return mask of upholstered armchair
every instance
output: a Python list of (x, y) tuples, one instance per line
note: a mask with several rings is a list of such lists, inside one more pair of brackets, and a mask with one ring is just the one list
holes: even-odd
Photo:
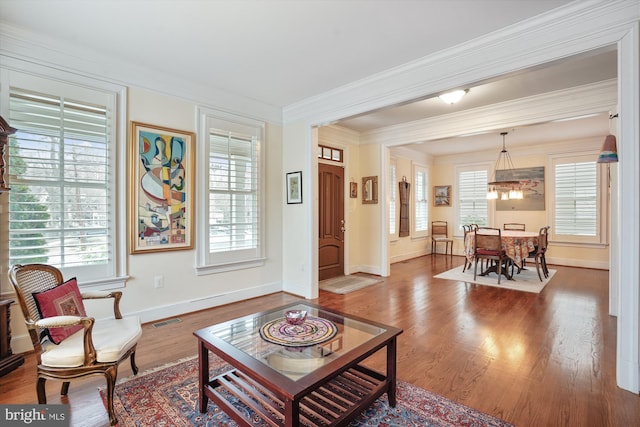
[[(70, 380), (91, 375), (104, 375), (107, 383), (107, 409), (111, 425), (115, 425), (117, 421), (113, 407), (113, 398), (119, 362), (129, 358), (134, 375), (139, 371), (135, 363), (136, 344), (141, 336), (140, 319), (134, 316), (123, 318), (119, 308), (122, 293), (118, 291), (114, 292), (98, 291), (80, 293), (75, 278), (63, 282), (62, 272), (51, 265), (37, 264), (15, 265), (10, 269), (9, 278), (24, 316), (37, 358), (37, 389), (38, 403), (46, 404), (45, 381), (50, 379), (63, 381), (60, 394), (67, 395)], [(97, 320), (86, 315), (82, 299), (113, 299), (114, 319)]]

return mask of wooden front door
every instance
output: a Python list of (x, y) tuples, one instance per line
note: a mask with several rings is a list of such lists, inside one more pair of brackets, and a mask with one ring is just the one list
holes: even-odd
[(319, 276), (319, 281), (344, 274), (344, 233), (345, 229), (344, 216), (344, 169), (339, 166), (330, 165), (319, 163)]

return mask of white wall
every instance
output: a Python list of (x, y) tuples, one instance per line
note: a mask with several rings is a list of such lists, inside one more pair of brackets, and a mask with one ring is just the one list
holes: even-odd
[[(121, 310), (124, 315), (139, 315), (142, 321), (146, 322), (271, 293), (282, 290), (282, 272), (283, 268), (282, 245), (283, 234), (282, 221), (283, 190), (282, 161), (282, 125), (275, 123), (267, 123), (265, 139), (262, 145), (265, 161), (266, 252), (265, 266), (201, 276), (195, 274), (195, 250), (189, 250), (129, 255), (126, 260), (129, 279), (122, 291)], [(196, 113), (197, 103), (187, 100), (136, 87), (128, 87), (128, 120), (140, 122), (193, 132), (197, 132)], [(14, 352), (30, 351), (31, 345), (20, 311), (16, 303), (12, 308), (12, 344)], [(109, 316), (112, 312), (110, 305), (101, 305), (93, 301), (86, 304), (89, 312), (97, 318)], [(0, 280), (2, 284), (2, 298), (12, 298), (13, 292), (5, 281), (7, 271), (3, 271)], [(6, 232), (8, 228), (5, 214), (0, 230), (0, 240), (7, 242)], [(163, 277), (164, 287), (155, 290), (154, 279), (157, 275)], [(0, 261), (4, 267), (8, 264), (7, 254), (3, 250)], [(122, 166), (120, 179), (126, 179), (127, 168)], [(0, 198), (0, 204), (6, 205), (8, 197)], [(125, 205), (117, 209), (126, 209)], [(5, 212), (6, 207), (0, 207)]]
[[(292, 123), (308, 122), (310, 126), (332, 122), (387, 106), (399, 104), (502, 75), (610, 45), (617, 45), (619, 55), (618, 96), (620, 104), (620, 193), (626, 195), (621, 200), (618, 216), (619, 229), (629, 230), (629, 237), (613, 243), (620, 245), (620, 258), (613, 265), (619, 272), (621, 306), (618, 325), (617, 382), (621, 388), (637, 393), (640, 389), (640, 293), (638, 289), (640, 280), (640, 220), (637, 214), (640, 197), (638, 190), (638, 170), (640, 170), (638, 112), (640, 65), (638, 58), (640, 9), (638, 0), (622, 0), (609, 2), (595, 1), (572, 2), (549, 15), (528, 21), (526, 25), (511, 27), (502, 32), (496, 32), (411, 63), (410, 66), (397, 68), (345, 86), (284, 108), (285, 127)], [(511, 117), (506, 123), (496, 116), (494, 121), (483, 125), (509, 128), (529, 123), (537, 117)], [(549, 120), (560, 119), (564, 113), (556, 110), (543, 115)], [(285, 147), (295, 143), (285, 135), (284, 141)], [(297, 233), (311, 233), (311, 230), (297, 229)]]

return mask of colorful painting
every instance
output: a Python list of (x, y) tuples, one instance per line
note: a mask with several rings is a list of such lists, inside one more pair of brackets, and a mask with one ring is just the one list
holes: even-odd
[(189, 249), (193, 247), (193, 208), (194, 162), (193, 156), (194, 133), (186, 132), (134, 122), (131, 124), (130, 181), (130, 208), (131, 216), (129, 224), (131, 237), (130, 252), (134, 254), (145, 252)]

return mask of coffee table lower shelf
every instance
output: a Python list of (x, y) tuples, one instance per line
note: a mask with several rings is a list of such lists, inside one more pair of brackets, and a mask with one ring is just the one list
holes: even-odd
[[(373, 403), (379, 396), (388, 391), (390, 383), (384, 375), (359, 365), (355, 365), (312, 390), (297, 402), (291, 402), (292, 407), (287, 411), (286, 405), (282, 398), (267, 389), (238, 370), (233, 369), (212, 379), (205, 387), (205, 394), (233, 419), (239, 424), (245, 426), (254, 426), (244, 406), (249, 408), (258, 416), (271, 426), (299, 425), (310, 426), (336, 426), (343, 425)], [(287, 412), (299, 419), (286, 422)]]

